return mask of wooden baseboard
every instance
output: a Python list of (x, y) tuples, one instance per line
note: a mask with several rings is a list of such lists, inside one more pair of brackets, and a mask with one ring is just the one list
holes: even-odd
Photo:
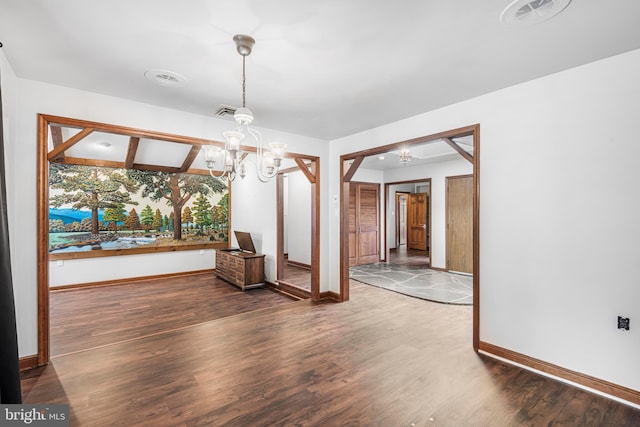
[(448, 272), (448, 270), (444, 268), (435, 267), (431, 267), (431, 265), (429, 268), (436, 271), (447, 272)]
[(273, 283), (275, 282), (265, 281), (265, 287), (273, 290), (295, 300), (299, 300), (306, 299), (310, 298), (310, 292), (290, 285), (283, 282)]
[(640, 406), (640, 391), (627, 388), (607, 381), (574, 371), (506, 349), (496, 346), (492, 344), (480, 341), (479, 346), (479, 350), (486, 353), (524, 366), (582, 386), (590, 389), (595, 390)]
[(320, 293), (320, 301), (325, 301), (342, 302), (342, 301), (339, 294), (331, 291), (327, 291), (329, 292), (324, 292)]
[(311, 266), (310, 265), (298, 262), (297, 261), (287, 260), (287, 264), (292, 266), (301, 268), (309, 270), (311, 270)]
[(215, 273), (215, 269), (208, 269), (206, 270), (201, 270), (185, 272), (171, 273), (158, 275), (137, 277), (121, 279), (117, 279), (108, 281), (94, 282), (67, 285), (52, 287), (48, 288), (50, 292), (62, 291), (83, 288), (101, 286), (110, 286), (135, 283), (153, 280), (173, 278), (204, 274), (210, 274)]
[(394, 253), (397, 252), (397, 248), (391, 248), (389, 249), (390, 253)]
[(38, 359), (38, 355), (30, 355), (32, 356), (27, 356), (19, 358), (19, 367), (20, 371), (24, 371), (27, 370), (32, 369), (39, 366)]

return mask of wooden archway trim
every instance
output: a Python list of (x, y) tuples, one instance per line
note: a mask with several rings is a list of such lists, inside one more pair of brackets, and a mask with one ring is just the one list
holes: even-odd
[(294, 159), (300, 170), (311, 184), (315, 184), (316, 180), (315, 171), (310, 170), (310, 167), (315, 168), (315, 162), (313, 162), (309, 165), (308, 165), (300, 158), (296, 158)]
[(446, 137), (441, 138), (445, 142), (459, 154), (464, 158), (471, 163), (473, 163), (473, 156), (469, 153), (463, 149), (456, 143), (451, 139)]
[(50, 152), (48, 154), (48, 160), (53, 161), (59, 158), (64, 158), (64, 152), (71, 147), (83, 139), (95, 130), (92, 128), (85, 128), (70, 138), (66, 141), (56, 147)]

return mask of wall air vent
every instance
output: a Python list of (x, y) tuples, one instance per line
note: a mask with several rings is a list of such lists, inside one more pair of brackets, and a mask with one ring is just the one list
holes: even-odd
[(222, 117), (226, 115), (230, 115), (233, 116), (237, 109), (237, 107), (229, 106), (230, 105), (221, 104), (217, 110), (216, 109), (215, 115), (219, 117)]
[(547, 20), (555, 16), (564, 10), (572, 0), (515, 0), (504, 9), (500, 16), (500, 23), (511, 26), (520, 25), (533, 25)]

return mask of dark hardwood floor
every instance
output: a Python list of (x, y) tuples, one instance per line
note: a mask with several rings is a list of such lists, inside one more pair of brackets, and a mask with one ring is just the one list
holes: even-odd
[(285, 261), (284, 268), (284, 274), (283, 281), (289, 284), (311, 291), (311, 271), (308, 269), (300, 267), (295, 265), (289, 264)]
[[(431, 303), (351, 281), (351, 301), (339, 304), (313, 304), (307, 300), (288, 302), (191, 325), (52, 358), (51, 365), (24, 373), (23, 390), (26, 403), (70, 403), (72, 426), (273, 426), (640, 426), (640, 411), (604, 398), (475, 353), (471, 344), (471, 307)], [(255, 298), (271, 298), (265, 293)]]
[(51, 355), (55, 356), (137, 338), (184, 327), (244, 312), (290, 302), (289, 298), (269, 290), (259, 289), (243, 292), (237, 287), (216, 278), (212, 272), (169, 279), (111, 286), (103, 286), (50, 292), (50, 313)]

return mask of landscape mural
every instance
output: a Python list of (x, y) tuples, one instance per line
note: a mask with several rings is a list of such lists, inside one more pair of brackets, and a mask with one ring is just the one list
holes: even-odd
[(181, 246), (223, 243), (228, 242), (229, 196), (227, 184), (223, 180), (206, 175), (187, 174), (50, 163), (49, 173), (49, 250), (51, 254), (70, 252), (79, 252), (165, 246)]

